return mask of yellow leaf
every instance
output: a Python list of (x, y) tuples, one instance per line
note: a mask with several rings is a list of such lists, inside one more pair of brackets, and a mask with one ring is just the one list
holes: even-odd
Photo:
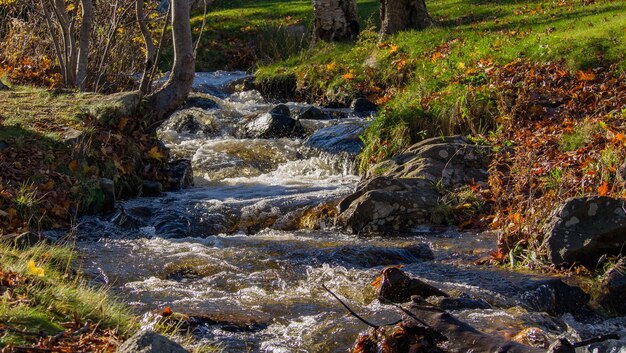
[(392, 44), (389, 49), (389, 54), (393, 54), (393, 53), (397, 52), (398, 48), (398, 46)]
[(39, 277), (43, 277), (45, 276), (45, 272), (43, 268), (39, 267), (36, 266), (34, 260), (30, 260), (27, 264), (27, 266), (28, 274), (31, 275)]
[(162, 160), (164, 157), (163, 153), (160, 152), (157, 146), (153, 146), (148, 152), (148, 156), (151, 158), (159, 160)]
[(461, 70), (463, 70), (467, 67), (466, 66), (463, 62), (461, 62), (457, 64), (457, 68)]
[(330, 71), (334, 71), (335, 67), (336, 69), (336, 65), (333, 61), (333, 63), (330, 63), (326, 65), (327, 70)]
[(66, 10), (68, 12), (70, 12), (74, 10), (75, 9), (75, 5), (72, 3), (71, 3), (67, 5)]

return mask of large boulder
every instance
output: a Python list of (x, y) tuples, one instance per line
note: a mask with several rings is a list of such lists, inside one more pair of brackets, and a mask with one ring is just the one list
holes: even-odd
[(353, 233), (405, 233), (420, 225), (440, 221), (435, 217), (431, 217), (438, 204), (441, 195), (439, 190), (444, 189), (451, 190), (458, 187), (472, 184), (485, 184), (487, 180), (490, 151), (489, 147), (470, 144), (465, 138), (458, 136), (443, 138), (434, 138), (423, 141), (411, 147), (404, 153), (392, 159), (374, 166), (367, 175), (367, 179), (357, 187), (357, 191), (343, 200), (339, 205), (339, 223)]
[(303, 107), (299, 112), (296, 117), (297, 120), (325, 120), (330, 119), (330, 116), (320, 109), (314, 106), (306, 106), (308, 107)]
[(597, 300), (604, 308), (613, 313), (622, 315), (626, 314), (626, 261), (623, 257), (617, 264), (606, 273), (601, 285), (601, 293)]
[(188, 353), (188, 351), (178, 344), (163, 336), (151, 331), (142, 331), (144, 332), (139, 332), (123, 343), (117, 350), (118, 353)]
[(533, 281), (526, 286), (525, 290), (520, 296), (523, 305), (534, 311), (545, 312), (553, 316), (558, 316), (567, 313), (569, 313), (577, 317), (589, 316), (591, 310), (587, 307), (590, 297), (583, 290), (578, 287), (569, 285), (557, 278), (553, 278), (537, 281)]
[(593, 270), (603, 255), (618, 255), (623, 249), (626, 242), (626, 214), (623, 200), (600, 196), (590, 197), (572, 198), (556, 209), (548, 225), (545, 237), (545, 243), (550, 261), (557, 265), (579, 263)]
[(303, 134), (303, 128), (297, 120), (291, 118), (289, 109), (286, 105), (280, 104), (272, 109), (270, 112), (263, 114), (255, 118), (246, 124), (244, 128), (244, 133), (247, 137), (256, 138), (275, 138), (299, 136)]

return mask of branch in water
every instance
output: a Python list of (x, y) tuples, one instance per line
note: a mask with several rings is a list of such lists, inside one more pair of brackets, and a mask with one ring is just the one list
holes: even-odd
[[(371, 323), (366, 320), (360, 316), (355, 312), (344, 302), (333, 292), (323, 284), (322, 283), (322, 287), (328, 292), (338, 301), (343, 305), (350, 314), (365, 324), (377, 330), (380, 326)], [(400, 322), (401, 320), (385, 325), (381, 326), (394, 325)]]

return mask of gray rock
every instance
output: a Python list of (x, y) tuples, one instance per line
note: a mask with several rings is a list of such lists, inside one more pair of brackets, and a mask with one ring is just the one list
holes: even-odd
[(104, 197), (102, 204), (96, 212), (111, 212), (115, 210), (116, 195), (115, 190), (115, 186), (113, 180), (105, 178), (101, 178), (99, 185)]
[(163, 191), (163, 187), (161, 183), (156, 181), (143, 180), (142, 183), (141, 196), (161, 196)]
[(209, 136), (213, 134), (217, 131), (217, 125), (212, 115), (209, 114), (201, 108), (188, 108), (174, 112), (163, 125), (160, 129), (167, 130), (173, 130), (179, 133), (202, 134), (206, 136)]
[(416, 295), (425, 298), (432, 296), (439, 296), (448, 297), (448, 294), (416, 278), (412, 278), (407, 275), (397, 267), (386, 267), (381, 274), (381, 282), (378, 288), (377, 296), (381, 302), (392, 303), (404, 303), (410, 301), (412, 296)]
[(428, 221), (431, 210), (437, 205), (439, 194), (429, 180), (410, 178), (400, 179), (385, 177), (379, 177), (368, 181), (353, 194), (344, 199), (339, 205), (340, 214), (338, 220), (347, 230), (357, 234), (382, 233), (396, 233), (409, 232), (413, 228)]
[(150, 331), (143, 332), (139, 332), (123, 343), (117, 350), (118, 353), (188, 353), (188, 351), (178, 344), (163, 336)]
[(626, 314), (626, 261), (623, 257), (618, 264), (608, 271), (605, 275), (601, 285), (602, 287), (600, 296), (598, 297), (598, 301), (604, 308), (613, 313), (622, 315)]
[(298, 121), (291, 118), (289, 109), (286, 105), (280, 104), (272, 109), (270, 112), (263, 114), (255, 118), (244, 126), (245, 136), (253, 138), (275, 138), (299, 136), (303, 134), (304, 130)]
[(166, 170), (167, 180), (167, 184), (165, 187), (166, 190), (171, 191), (178, 191), (182, 189), (185, 189), (194, 185), (193, 176), (193, 172), (192, 168), (191, 161), (186, 159), (181, 159), (170, 162), (168, 169)]
[(364, 114), (368, 114), (377, 111), (378, 108), (376, 104), (372, 102), (365, 98), (361, 97), (356, 99), (351, 103), (350, 107), (355, 113), (363, 115)]
[(463, 137), (456, 136), (445, 138), (436, 138), (425, 140), (411, 147), (403, 154), (375, 166), (368, 172), (366, 180), (358, 186), (357, 191), (340, 202), (338, 220), (346, 229), (355, 233), (398, 233), (409, 232), (418, 225), (439, 221), (432, 215), (441, 196), (439, 192), (440, 188), (452, 189), (470, 184), (485, 184), (487, 180), (490, 151), (488, 147), (469, 144)]
[(309, 107), (302, 108), (296, 117), (297, 120), (325, 120), (330, 119), (330, 116), (329, 116), (320, 109), (316, 107), (312, 106), (307, 106)]
[(569, 313), (577, 317), (585, 316), (591, 312), (587, 307), (590, 297), (583, 290), (578, 287), (569, 285), (557, 278), (538, 281), (534, 281), (526, 287), (526, 291), (521, 294), (520, 298), (525, 306), (534, 311), (545, 312), (553, 316), (558, 316), (567, 313)]
[(359, 137), (366, 128), (365, 124), (353, 122), (347, 122), (322, 128), (314, 132), (311, 136), (307, 138), (304, 144), (308, 147), (317, 149), (321, 151), (336, 154), (343, 152), (356, 155), (362, 150), (363, 144)]
[(624, 201), (612, 198), (599, 196), (593, 197), (572, 198), (556, 209), (547, 227), (545, 238), (545, 243), (550, 261), (556, 265), (580, 263), (593, 270), (603, 255), (617, 255), (624, 250), (624, 245), (626, 241), (626, 214), (624, 210)]

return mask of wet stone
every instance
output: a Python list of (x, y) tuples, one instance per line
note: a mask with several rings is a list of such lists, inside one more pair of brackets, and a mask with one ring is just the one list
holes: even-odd
[(622, 315), (626, 314), (626, 260), (622, 259), (612, 268), (606, 273), (601, 284), (601, 293), (597, 301), (606, 309), (613, 313)]
[(161, 183), (156, 181), (143, 180), (142, 183), (141, 196), (156, 197), (161, 196), (163, 191), (163, 187)]
[(520, 295), (521, 302), (530, 309), (536, 311), (545, 312), (553, 316), (569, 313), (576, 317), (586, 316), (591, 312), (587, 306), (590, 297), (580, 288), (566, 284), (561, 279), (555, 278), (533, 282), (528, 285), (525, 292)]
[(151, 331), (140, 331), (125, 342), (118, 348), (117, 352), (120, 353), (189, 353), (183, 347), (167, 338)]
[(397, 267), (389, 267), (384, 269), (381, 275), (381, 280), (377, 295), (381, 302), (390, 303), (404, 303), (410, 301), (412, 296), (419, 296), (423, 298), (427, 298), (431, 296), (438, 296), (449, 297), (448, 294), (416, 278), (412, 278), (407, 275)]
[(350, 108), (356, 113), (361, 115), (366, 114), (368, 114), (377, 111), (378, 108), (376, 104), (372, 102), (365, 98), (361, 97), (356, 99), (351, 103)]

